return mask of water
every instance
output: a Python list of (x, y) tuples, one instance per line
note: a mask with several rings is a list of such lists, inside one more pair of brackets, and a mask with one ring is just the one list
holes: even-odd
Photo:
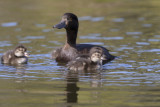
[[(160, 39), (160, 35), (159, 30), (160, 26), (159, 21), (160, 13), (159, 15), (160, 4), (160, 0), (112, 0), (114, 1), (106, 0), (81, 0), (77, 1), (71, 0), (67, 1), (63, 0), (59, 1), (55, 0), (29, 0), (25, 1), (11, 0), (1, 0), (0, 5), (0, 56), (6, 51), (14, 48), (17, 44), (22, 43), (27, 47), (30, 54), (29, 63), (21, 66), (9, 66), (0, 64), (0, 106), (3, 107), (107, 107), (159, 107), (160, 103), (160, 45), (159, 47)], [(80, 26), (77, 41), (79, 43), (87, 43), (101, 45), (110, 50), (110, 53), (118, 57), (114, 60), (104, 65), (103, 70), (95, 72), (71, 72), (67, 71), (65, 63), (64, 65), (59, 64), (54, 60), (52, 60), (50, 55), (52, 50), (63, 45), (65, 41), (65, 30), (52, 29), (52, 26), (60, 21), (60, 17), (66, 12), (72, 12), (78, 15), (80, 22)]]

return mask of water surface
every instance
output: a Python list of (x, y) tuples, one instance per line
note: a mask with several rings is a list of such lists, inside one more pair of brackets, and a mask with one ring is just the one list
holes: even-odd
[[(6, 51), (14, 48), (17, 44), (22, 43), (27, 47), (30, 54), (29, 63), (21, 66), (9, 66), (0, 64), (0, 106), (3, 107), (107, 107), (158, 107), (160, 104), (160, 60), (160, 36), (159, 27), (160, 29), (159, 19), (160, 1), (156, 0), (86, 0), (75, 0), (60, 0), (30, 0), (24, 1), (14, 0), (0, 0), (0, 56)], [(65, 41), (65, 30), (52, 29), (52, 26), (60, 21), (60, 17), (66, 12), (72, 12), (78, 15), (80, 26), (77, 41), (77, 43), (89, 43), (103, 46), (110, 50), (110, 53), (118, 57), (114, 60), (104, 65), (103, 70), (95, 72), (71, 72), (66, 70), (66, 64), (62, 65), (51, 59), (51, 51), (58, 47), (63, 46)]]

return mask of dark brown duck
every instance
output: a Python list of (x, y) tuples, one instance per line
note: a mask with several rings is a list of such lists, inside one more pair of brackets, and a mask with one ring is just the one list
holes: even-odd
[[(53, 28), (57, 28), (60, 29), (64, 28), (66, 29), (66, 33), (67, 39), (64, 46), (53, 51), (52, 54), (52, 58), (56, 59), (56, 61), (61, 62), (67, 62), (76, 58), (78, 55), (83, 54), (89, 54), (90, 49), (93, 47), (94, 47), (98, 45), (84, 44), (76, 44), (76, 42), (78, 31), (79, 24), (77, 16), (72, 13), (65, 13), (62, 17), (62, 19), (59, 24), (53, 26)], [(108, 62), (109, 61), (113, 60), (115, 57), (108, 52), (110, 51), (105, 48), (101, 46), (97, 46), (99, 47), (102, 48), (103, 52), (106, 57), (106, 58), (107, 59), (103, 60), (103, 64)]]

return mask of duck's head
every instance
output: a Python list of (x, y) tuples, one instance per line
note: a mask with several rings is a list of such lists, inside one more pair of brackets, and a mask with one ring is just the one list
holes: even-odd
[(65, 13), (62, 17), (62, 19), (59, 24), (54, 25), (53, 28), (57, 28), (60, 29), (65, 28), (67, 30), (78, 30), (78, 27), (79, 25), (77, 16), (72, 13)]

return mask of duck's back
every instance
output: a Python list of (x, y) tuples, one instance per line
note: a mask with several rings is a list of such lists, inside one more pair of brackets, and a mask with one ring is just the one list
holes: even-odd
[(88, 44), (77, 44), (76, 47), (77, 51), (78, 49), (79, 54), (88, 54), (91, 48), (96, 46), (97, 47), (101, 47), (103, 50), (104, 55), (105, 54), (107, 60), (103, 60), (103, 64), (108, 62), (114, 59), (116, 57), (112, 55), (108, 52), (110, 51), (105, 48), (101, 46), (94, 45)]

